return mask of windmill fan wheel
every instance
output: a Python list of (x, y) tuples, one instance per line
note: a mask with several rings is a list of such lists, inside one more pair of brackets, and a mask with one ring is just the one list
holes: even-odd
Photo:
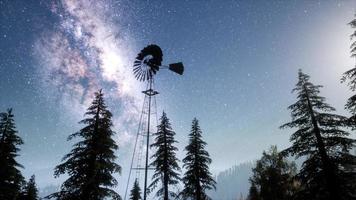
[(134, 63), (133, 67), (133, 71), (136, 78), (140, 81), (144, 81), (152, 79), (152, 78), (156, 73), (161, 65), (162, 61), (163, 54), (161, 48), (156, 45), (152, 44), (147, 46), (143, 49), (141, 51), (137, 56)]

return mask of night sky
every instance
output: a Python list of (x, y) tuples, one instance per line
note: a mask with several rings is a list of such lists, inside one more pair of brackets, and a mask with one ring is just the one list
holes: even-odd
[[(0, 1), (0, 112), (13, 107), (19, 134), (25, 142), (17, 160), (26, 167), (22, 170), (26, 178), (35, 173), (39, 187), (60, 184), (64, 177), (53, 179), (53, 169), (70, 150), (73, 143), (65, 141), (68, 135), (79, 130), (82, 126), (78, 124), (91, 100), (94, 92), (101, 88), (105, 94), (109, 108), (113, 111), (116, 135), (115, 139), (120, 145), (117, 162), (123, 167), (122, 175), (118, 176), (119, 184), (118, 191), (123, 195), (139, 115), (143, 99), (141, 91), (145, 84), (136, 81), (132, 74), (132, 64), (137, 53), (145, 46), (152, 43), (160, 45), (164, 54), (164, 63), (183, 61), (186, 72), (182, 77), (162, 69), (156, 77), (156, 88), (160, 93), (157, 97), (158, 113), (166, 112), (177, 135), (181, 151), (187, 143), (192, 119), (196, 117), (200, 120), (204, 138), (208, 144), (207, 148), (213, 160), (211, 170), (215, 174), (234, 165), (259, 158), (263, 150), (275, 143), (281, 149), (288, 146), (291, 130), (279, 130), (279, 126), (291, 119), (287, 108), (296, 98), (291, 92), (295, 84), (299, 67), (311, 76), (311, 81), (325, 86), (321, 91), (329, 103), (337, 109), (338, 113), (347, 114), (343, 107), (350, 94), (346, 84), (340, 84), (341, 74), (355, 64), (349, 53), (351, 28), (346, 24), (353, 19), (356, 8), (356, 1), (227, 1), (218, 0), (174, 1), (113, 1), (62, 0), (54, 1), (22, 0)], [(179, 158), (184, 157), (184, 152), (179, 151)]]

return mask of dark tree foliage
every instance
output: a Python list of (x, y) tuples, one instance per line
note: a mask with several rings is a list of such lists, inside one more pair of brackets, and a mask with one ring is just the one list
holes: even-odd
[[(356, 65), (351, 69), (349, 70), (344, 73), (342, 78), (342, 82), (349, 81), (348, 84), (350, 88), (353, 92), (356, 91)], [(356, 125), (356, 94), (349, 98), (345, 106), (345, 108), (349, 110), (352, 115), (350, 119), (351, 124), (355, 129)], [(356, 36), (356, 19), (354, 19), (348, 24), (354, 29), (355, 29), (352, 35), (351, 34), (351, 39), (354, 39)], [(354, 40), (351, 45), (350, 47), (351, 49), (351, 57), (355, 57), (356, 59), (356, 40)], [(356, 17), (356, 13), (355, 16)]]
[(299, 80), (293, 92), (297, 92), (297, 102), (288, 107), (291, 111), (292, 121), (281, 126), (281, 128), (295, 128), (297, 129), (292, 135), (290, 139), (292, 146), (284, 151), (283, 153), (306, 158), (298, 175), (302, 187), (295, 197), (301, 199), (352, 199), (351, 197), (355, 191), (350, 186), (350, 182), (356, 180), (354, 168), (349, 166), (355, 166), (355, 157), (349, 153), (356, 141), (346, 137), (350, 135), (344, 129), (346, 118), (332, 113), (335, 109), (325, 102), (325, 98), (319, 95), (321, 86), (312, 84), (309, 80), (309, 76), (299, 71)]
[(130, 200), (140, 200), (142, 199), (141, 194), (141, 190), (139, 186), (138, 180), (136, 179), (133, 186), (132, 190), (130, 192)]
[(114, 190), (110, 189), (117, 185), (117, 180), (111, 175), (114, 173), (121, 172), (121, 167), (114, 162), (116, 158), (114, 152), (119, 148), (112, 137), (115, 133), (111, 129), (112, 125), (112, 115), (105, 104), (102, 91), (100, 91), (95, 93), (95, 98), (85, 114), (87, 117), (79, 123), (87, 125), (79, 131), (69, 136), (67, 140), (71, 140), (75, 138), (80, 138), (84, 139), (74, 145), (72, 151), (63, 158), (64, 162), (55, 168), (55, 177), (67, 173), (70, 177), (61, 185), (61, 191), (50, 195), (49, 198), (54, 197), (58, 199), (95, 200), (108, 198), (113, 199), (122, 199)]
[(180, 180), (179, 174), (180, 168), (178, 164), (178, 160), (176, 157), (176, 152), (178, 149), (173, 144), (178, 142), (174, 139), (175, 133), (172, 129), (168, 118), (164, 111), (160, 119), (160, 123), (158, 126), (158, 131), (154, 134), (155, 138), (154, 142), (151, 147), (156, 148), (156, 152), (152, 155), (153, 161), (151, 165), (156, 169), (152, 178), (153, 180), (149, 187), (151, 191), (155, 189), (160, 181), (162, 186), (162, 187), (157, 190), (156, 197), (163, 197), (164, 200), (168, 200), (169, 197), (175, 197), (176, 193), (170, 190), (169, 191), (169, 186), (174, 186), (178, 184)]
[(211, 172), (209, 170), (209, 166), (212, 161), (209, 156), (209, 153), (205, 149), (206, 143), (202, 139), (202, 132), (200, 128), (198, 120), (194, 118), (191, 131), (189, 135), (189, 143), (186, 147), (187, 154), (183, 161), (183, 166), (186, 170), (183, 178), (184, 188), (181, 194), (183, 199), (206, 200), (211, 198), (206, 195), (206, 190), (216, 189), (215, 185), (216, 183), (212, 176)]
[(255, 184), (252, 182), (250, 187), (249, 189), (249, 193), (247, 199), (248, 200), (260, 200), (260, 195), (258, 190)]
[(1, 113), (0, 116), (0, 199), (5, 200), (13, 200), (17, 198), (21, 192), (21, 188), (24, 182), (24, 178), (18, 168), (23, 168), (15, 159), (18, 155), (19, 150), (18, 146), (23, 144), (22, 139), (18, 135), (15, 124), (14, 120), (14, 116), (12, 113), (12, 109), (8, 109), (6, 113)]
[(269, 152), (263, 152), (262, 158), (256, 162), (256, 167), (252, 169), (253, 173), (252, 177), (250, 178), (251, 186), (249, 195), (251, 200), (253, 199), (274, 200), (287, 200), (291, 199), (295, 189), (294, 177), (296, 173), (296, 168), (295, 164), (287, 161), (284, 156), (277, 152), (277, 146), (272, 146)]
[(20, 200), (37, 200), (39, 199), (38, 194), (38, 190), (36, 186), (35, 179), (35, 175), (32, 175), (30, 179), (24, 188), (23, 193), (22, 192)]

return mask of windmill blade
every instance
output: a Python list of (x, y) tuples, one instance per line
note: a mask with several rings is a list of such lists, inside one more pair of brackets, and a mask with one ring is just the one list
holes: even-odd
[(153, 77), (159, 69), (159, 66), (161, 66), (162, 59), (163, 55), (161, 50), (159, 46), (152, 44), (151, 44), (142, 49), (141, 52), (137, 55), (133, 65), (133, 72), (134, 74), (136, 79), (140, 81), (144, 81), (152, 79)]

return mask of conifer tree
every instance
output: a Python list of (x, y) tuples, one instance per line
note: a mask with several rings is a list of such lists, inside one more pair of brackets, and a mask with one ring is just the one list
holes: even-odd
[(312, 84), (309, 80), (309, 76), (305, 74), (300, 70), (298, 76), (298, 82), (292, 92), (297, 92), (297, 102), (288, 107), (291, 111), (292, 121), (281, 126), (281, 128), (297, 128), (290, 138), (292, 145), (283, 152), (294, 156), (306, 158), (298, 175), (302, 187), (296, 196), (300, 199), (350, 199), (354, 192), (350, 187), (350, 180), (355, 181), (355, 171), (345, 170), (346, 166), (355, 165), (354, 157), (349, 152), (356, 141), (346, 137), (350, 134), (344, 130), (346, 117), (334, 114), (335, 109), (325, 102), (325, 98), (319, 95), (321, 86)]
[(38, 194), (38, 190), (36, 186), (35, 179), (35, 175), (32, 175), (28, 182), (24, 188), (24, 190), (21, 196), (20, 200), (37, 200), (39, 199)]
[[(345, 107), (351, 114), (352, 115), (350, 119), (351, 124), (349, 124), (353, 126), (353, 128), (356, 128), (356, 94), (353, 94), (348, 100), (345, 106)], [(349, 70), (344, 73), (342, 78), (342, 82), (349, 81), (348, 84), (351, 90), (351, 91), (355, 92), (356, 90), (356, 65), (351, 69)], [(354, 39), (356, 36), (356, 13), (355, 15), (355, 19), (350, 22), (349, 24), (351, 27), (351, 28), (355, 29), (353, 33), (351, 35), (351, 39)], [(351, 57), (356, 58), (356, 40), (354, 40), (351, 45), (350, 47), (351, 49)]]
[(291, 199), (293, 194), (295, 190), (294, 183), (294, 177), (296, 173), (296, 168), (295, 163), (287, 161), (284, 156), (279, 153), (276, 146), (272, 146), (268, 152), (263, 152), (262, 158), (256, 162), (256, 166), (252, 170), (253, 174), (250, 180), (251, 184), (250, 193), (250, 199), (276, 200), (287, 200)]
[(55, 177), (65, 173), (69, 175), (69, 178), (62, 184), (60, 192), (50, 195), (49, 198), (54, 197), (61, 200), (73, 199), (80, 200), (99, 200), (107, 198), (114, 199), (121, 199), (121, 197), (111, 188), (117, 185), (117, 180), (113, 177), (113, 173), (121, 172), (121, 167), (113, 161), (116, 159), (115, 152), (118, 148), (117, 144), (112, 138), (115, 133), (112, 129), (112, 115), (105, 104), (102, 91), (100, 91), (95, 93), (95, 98), (85, 114), (87, 118), (83, 119), (80, 123), (86, 125), (80, 131), (73, 134), (68, 137), (68, 141), (76, 138), (82, 140), (75, 144), (71, 152), (64, 156), (62, 164), (58, 165), (55, 169)]
[(23, 144), (22, 139), (18, 135), (15, 124), (14, 120), (14, 116), (12, 113), (12, 109), (8, 109), (6, 113), (1, 113), (0, 116), (0, 199), (9, 200), (15, 200), (20, 194), (24, 179), (19, 169), (23, 167), (16, 160), (19, 150), (20, 150), (18, 146)]
[(152, 155), (153, 161), (151, 164), (155, 169), (153, 176), (153, 180), (149, 187), (151, 191), (155, 189), (161, 181), (162, 187), (157, 190), (156, 197), (163, 197), (164, 200), (168, 200), (170, 197), (174, 197), (178, 195), (176, 193), (169, 189), (169, 186), (174, 186), (178, 184), (180, 180), (179, 174), (180, 168), (178, 164), (178, 160), (176, 157), (176, 152), (179, 149), (173, 145), (178, 142), (174, 139), (175, 133), (172, 129), (171, 125), (167, 116), (164, 111), (160, 119), (160, 123), (158, 127), (157, 133), (154, 134), (155, 138), (154, 142), (151, 147), (156, 148), (156, 152)]
[(260, 195), (256, 186), (252, 181), (250, 188), (249, 187), (249, 192), (247, 200), (260, 200)]
[(136, 179), (134, 183), (133, 187), (130, 193), (130, 200), (142, 200), (141, 194), (141, 190), (139, 186), (138, 180)]
[(212, 176), (211, 172), (209, 170), (209, 166), (212, 161), (210, 158), (209, 154), (205, 149), (207, 143), (202, 140), (202, 132), (200, 128), (198, 120), (194, 118), (192, 123), (192, 127), (191, 131), (189, 135), (189, 143), (186, 147), (187, 154), (183, 161), (183, 166), (186, 170), (183, 178), (184, 188), (181, 194), (183, 199), (204, 200), (211, 199), (206, 195), (206, 190), (216, 189), (215, 185), (216, 183)]

